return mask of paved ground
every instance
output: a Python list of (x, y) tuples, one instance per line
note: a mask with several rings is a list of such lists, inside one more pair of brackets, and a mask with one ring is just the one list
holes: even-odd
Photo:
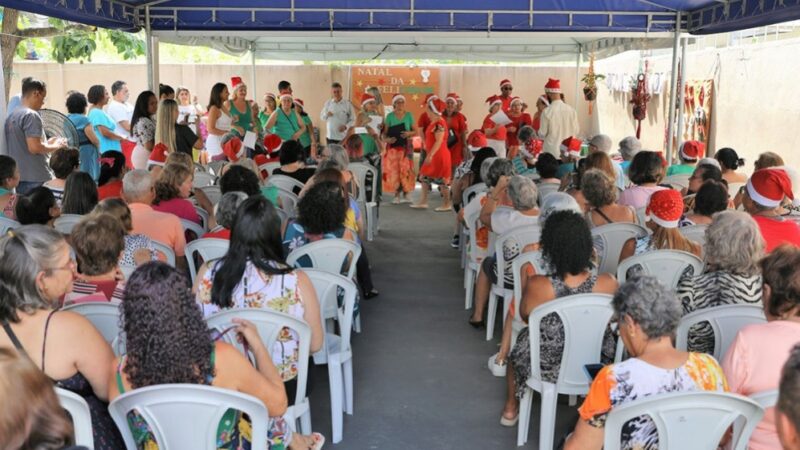
[[(382, 204), (381, 209), (381, 230), (379, 236), (366, 246), (373, 270), (374, 283), (381, 293), (379, 297), (362, 303), (362, 333), (353, 337), (355, 398), (354, 415), (345, 417), (344, 438), (341, 443), (331, 447), (351, 450), (438, 449), (516, 449), (516, 428), (504, 428), (498, 424), (505, 396), (505, 380), (492, 376), (485, 366), (489, 356), (495, 352), (499, 341), (485, 342), (485, 330), (477, 331), (467, 324), (469, 314), (464, 308), (463, 272), (459, 264), (459, 253), (449, 246), (454, 220), (454, 213), (436, 213), (431, 209), (439, 205), (439, 195), (434, 195), (428, 211), (414, 210), (405, 205)], [(313, 428), (330, 437), (330, 409), (326, 368), (317, 367), (316, 383), (311, 399)], [(576, 413), (566, 405), (560, 405), (557, 436), (563, 435), (574, 423)], [(528, 449), (538, 447), (538, 403), (535, 399)]]

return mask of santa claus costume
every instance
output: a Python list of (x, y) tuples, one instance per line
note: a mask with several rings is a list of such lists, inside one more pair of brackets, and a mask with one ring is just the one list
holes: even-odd
[(446, 108), (445, 102), (437, 98), (428, 101), (426, 113), (429, 117), (429, 124), (425, 130), (425, 149), (424, 158), (421, 166), (419, 179), (422, 184), (422, 195), (417, 203), (411, 205), (412, 208), (423, 209), (427, 208), (428, 195), (432, 184), (440, 185), (444, 201), (443, 205), (437, 208), (436, 211), (448, 211), (453, 208), (450, 199), (449, 184), (452, 170), (451, 166), (450, 153), (447, 147), (446, 136), (447, 125), (443, 115)]
[(467, 120), (463, 114), (457, 111), (457, 103), (459, 98), (456, 93), (448, 93), (445, 100), (447, 108), (444, 114), (448, 129), (446, 139), (451, 158), (451, 166), (455, 168), (466, 158), (464, 142), (468, 131)]
[(486, 136), (488, 142), (488, 146), (494, 149), (498, 157), (502, 158), (506, 158), (506, 145), (507, 131), (505, 126), (496, 124), (491, 119), (494, 114), (501, 110), (503, 99), (499, 96), (491, 96), (485, 100), (489, 107), (489, 112), (485, 118), (481, 129)]
[(512, 94), (513, 88), (511, 81), (507, 79), (503, 79), (500, 83), (500, 88), (501, 94), (497, 97), (499, 97), (502, 103), (501, 107), (503, 111), (507, 113), (510, 109), (513, 98)]
[(800, 227), (795, 222), (788, 220), (780, 215), (780, 207), (784, 200), (794, 201), (792, 182), (786, 171), (778, 168), (770, 168), (755, 171), (747, 182), (743, 204), (746, 210), (751, 214), (758, 225), (766, 245), (764, 250), (768, 253), (782, 244), (790, 244), (800, 248)]
[(512, 97), (511, 106), (508, 115), (512, 122), (506, 125), (507, 135), (506, 140), (506, 144), (508, 151), (507, 157), (510, 159), (514, 158), (519, 152), (520, 144), (518, 137), (519, 130), (525, 126), (532, 126), (532, 119), (530, 114), (522, 111), (523, 101), (520, 97)]

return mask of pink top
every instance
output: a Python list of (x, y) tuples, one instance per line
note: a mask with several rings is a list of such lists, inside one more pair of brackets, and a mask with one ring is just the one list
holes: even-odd
[(634, 185), (624, 190), (619, 196), (618, 204), (623, 205), (630, 206), (635, 209), (644, 208), (646, 207), (650, 197), (654, 192), (666, 189), (666, 187), (658, 186), (647, 187), (645, 186)]
[(153, 209), (160, 212), (169, 213), (176, 215), (181, 219), (189, 220), (198, 224), (203, 223), (194, 206), (189, 200), (181, 198), (173, 198), (173, 199), (162, 201), (157, 205), (153, 204)]
[[(723, 370), (728, 381), (730, 392), (747, 396), (765, 391), (778, 389), (781, 371), (790, 354), (791, 348), (800, 341), (800, 323), (784, 320), (777, 320), (771, 322), (746, 326), (740, 330), (730, 347), (722, 362)], [(769, 450), (781, 448), (775, 428), (774, 409), (770, 407), (752, 434), (749, 444), (749, 450)]]

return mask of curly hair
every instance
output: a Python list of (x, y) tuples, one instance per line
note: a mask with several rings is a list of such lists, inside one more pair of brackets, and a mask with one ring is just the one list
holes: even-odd
[(126, 232), (120, 220), (109, 214), (93, 214), (85, 217), (74, 227), (71, 234), (72, 246), (75, 252), (79, 270), (82, 275), (93, 276), (105, 274), (116, 268), (120, 257), (125, 248), (125, 238)]
[(155, 182), (155, 197), (153, 204), (158, 205), (161, 201), (166, 201), (180, 197), (180, 185), (184, 183), (187, 179), (192, 177), (192, 173), (189, 168), (181, 164), (167, 164)]
[(255, 195), (260, 193), (259, 181), (258, 177), (252, 170), (240, 165), (230, 165), (221, 177), (219, 181), (220, 190), (223, 195), (227, 193), (236, 191), (243, 192), (249, 196)]
[(137, 388), (160, 384), (179, 383), (204, 384), (215, 375), (211, 360), (214, 344), (200, 310), (196, 304), (187, 278), (169, 265), (157, 261), (143, 264), (129, 277), (121, 307), (121, 323), (126, 336), (127, 360), (123, 370), (133, 388)]
[(704, 248), (705, 258), (709, 271), (726, 271), (736, 275), (753, 276), (759, 273), (758, 263), (764, 254), (764, 244), (759, 227), (753, 218), (747, 213), (739, 211), (723, 211), (714, 215), (712, 222), (705, 231), (706, 242)]
[(544, 260), (547, 262), (551, 273), (563, 279), (567, 274), (578, 275), (591, 268), (591, 259), (593, 251), (593, 242), (590, 230), (584, 218), (575, 211), (554, 211), (546, 220), (542, 231), (540, 243)]
[(764, 285), (769, 285), (771, 292), (767, 305), (767, 312), (774, 317), (782, 317), (788, 313), (794, 312), (797, 316), (800, 305), (800, 249), (785, 243), (774, 250), (760, 262)]
[(314, 184), (300, 200), (297, 205), (298, 213), (297, 221), (303, 226), (306, 232), (313, 234), (321, 234), (334, 231), (342, 227), (344, 223), (347, 210), (349, 206), (341, 185), (335, 182), (323, 182)]
[(665, 286), (654, 277), (650, 276), (640, 276), (629, 280), (620, 286), (612, 301), (616, 317), (620, 319), (626, 315), (639, 325), (646, 336), (651, 339), (674, 335), (676, 329), (683, 313), (681, 304), (673, 291)]

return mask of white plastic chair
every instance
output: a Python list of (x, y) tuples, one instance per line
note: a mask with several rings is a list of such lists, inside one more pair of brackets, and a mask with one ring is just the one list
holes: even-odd
[(644, 415), (649, 416), (655, 425), (658, 433), (658, 448), (662, 450), (716, 449), (723, 436), (734, 422), (742, 416), (745, 420), (745, 425), (739, 433), (734, 433), (731, 448), (735, 450), (745, 450), (751, 434), (764, 413), (763, 409), (755, 402), (745, 397), (728, 393), (700, 391), (662, 394), (644, 398), (612, 408), (606, 420), (604, 434), (604, 450), (620, 450), (620, 438), (623, 426), (629, 421)]
[(72, 420), (75, 438), (75, 445), (87, 447), (90, 450), (94, 450), (93, 430), (90, 411), (88, 404), (82, 397), (70, 391), (61, 388), (55, 387), (55, 391), (60, 403), (61, 407), (68, 412)]
[(703, 247), (705, 246), (705, 233), (709, 225), (689, 225), (691, 226), (682, 227), (678, 228), (682, 235), (688, 239), (698, 243)]
[[(347, 167), (356, 177), (361, 188), (359, 189), (357, 201), (362, 208), (362, 212), (365, 217), (365, 226), (367, 229), (367, 240), (372, 241), (378, 230), (377, 202), (375, 198), (377, 194), (378, 178), (380, 174), (374, 166), (364, 163), (352, 163)], [(371, 191), (374, 198), (368, 200), (366, 197), (366, 178), (368, 173), (372, 173)]]
[[(467, 258), (467, 242), (469, 238), (469, 234), (466, 227), (464, 227), (462, 223), (459, 222), (459, 250), (461, 254), (461, 267), (465, 269)], [(484, 192), (488, 189), (485, 183), (478, 183), (469, 187), (462, 192), (462, 209), (480, 192)]]
[(514, 285), (513, 294), (515, 313), (512, 323), (512, 337), (511, 342), (514, 344), (519, 333), (527, 324), (521, 319), (519, 312), (522, 299), (524, 284), (527, 280), (527, 277), (522, 275), (522, 271), (525, 266), (529, 264), (533, 266), (534, 270), (537, 275), (543, 275), (547, 273), (541, 252), (540, 250), (523, 253), (513, 260), (512, 267)]
[(642, 226), (630, 223), (613, 223), (592, 228), (591, 232), (592, 236), (596, 241), (600, 240), (602, 244), (602, 250), (600, 253), (600, 262), (597, 274), (608, 273), (616, 274), (622, 249), (625, 244), (628, 240), (643, 237), (647, 235), (647, 230)]
[[(253, 323), (257, 327), (259, 335), (265, 347), (270, 351), (277, 340), (283, 328), (288, 328), (297, 333), (299, 341), (298, 347), (297, 374), (297, 387), (294, 405), (289, 407), (286, 414), (296, 420), (300, 420), (300, 428), (302, 433), (311, 434), (311, 426), (310, 403), (306, 395), (311, 339), (311, 330), (308, 324), (303, 320), (293, 316), (268, 309), (256, 308), (233, 308), (218, 312), (206, 318), (209, 328), (216, 329), (221, 332), (233, 325), (232, 319), (237, 318), (245, 319)], [(221, 338), (244, 353), (244, 347), (236, 340), (236, 334), (231, 332)]]
[[(747, 397), (757, 403), (765, 412), (776, 405), (779, 396), (779, 392), (778, 388), (773, 390), (763, 391), (752, 394)], [(744, 425), (744, 421), (738, 420), (734, 426), (734, 435), (739, 435)]]
[(719, 306), (704, 309), (685, 315), (679, 323), (676, 333), (676, 348), (680, 350), (687, 350), (689, 330), (696, 324), (708, 322), (713, 330), (715, 339), (713, 355), (719, 362), (725, 354), (736, 335), (742, 327), (752, 324), (765, 323), (766, 319), (762, 305), (736, 304)]
[(703, 261), (695, 255), (687, 252), (675, 250), (656, 250), (633, 256), (621, 262), (618, 267), (616, 276), (620, 284), (626, 282), (628, 270), (637, 265), (641, 266), (641, 274), (653, 276), (670, 289), (675, 289), (679, 282), (684, 271), (690, 266), (693, 268), (695, 277), (703, 272), (704, 265)]
[(481, 260), (477, 256), (478, 251), (477, 244), (477, 230), (481, 225), (479, 221), (480, 210), (476, 210), (474, 213), (464, 216), (464, 221), (469, 224), (468, 233), (469, 237), (468, 244), (469, 248), (467, 252), (467, 259), (464, 268), (465, 298), (465, 309), (472, 308), (474, 300), (474, 289), (477, 275), (481, 265)]
[(505, 325), (506, 315), (508, 310), (514, 293), (513, 289), (506, 289), (504, 285), (504, 276), (506, 267), (513, 261), (505, 261), (504, 248), (507, 244), (516, 243), (519, 247), (521, 254), (526, 245), (538, 243), (540, 239), (541, 230), (538, 224), (534, 225), (517, 227), (508, 231), (497, 238), (494, 247), (495, 251), (497, 278), (497, 283), (492, 285), (489, 297), (488, 304), (486, 327), (486, 340), (491, 340), (493, 335), (497, 310), (497, 300), (499, 296), (503, 299), (502, 320)]
[(260, 438), (252, 440), (252, 450), (267, 450), (267, 434), (270, 421), (266, 406), (258, 398), (231, 390), (202, 385), (182, 384), (166, 384), (140, 388), (124, 393), (109, 404), (109, 412), (122, 435), (128, 450), (136, 450), (137, 447), (127, 421), (127, 413), (135, 409), (149, 426), (158, 444), (160, 450), (217, 450), (217, 429), (224, 414), (230, 409), (241, 411), (249, 416), (252, 426), (251, 435)]
[(261, 172), (262, 171), (266, 171), (269, 177), (270, 176), (271, 176), (274, 170), (280, 167), (280, 163), (278, 162), (267, 162), (269, 163), (265, 163), (258, 166), (258, 170)]
[[(298, 265), (298, 260), (304, 256), (307, 256), (311, 263), (311, 268), (321, 269), (330, 273), (343, 275), (349, 279), (353, 279), (356, 274), (356, 262), (361, 253), (361, 249), (360, 245), (352, 241), (344, 239), (324, 239), (309, 243), (292, 251), (287, 257), (287, 264), (294, 267), (303, 267)], [(345, 271), (342, 270), (346, 261), (349, 263)]]
[(161, 242), (155, 240), (151, 240), (154, 248), (157, 253), (160, 253), (164, 256), (166, 263), (175, 268), (176, 262), (176, 256), (174, 250), (169, 246)]
[[(541, 393), (541, 402), (539, 436), (539, 449), (548, 450), (553, 448), (556, 417), (557, 398), (558, 394), (574, 395), (587, 395), (591, 381), (585, 375), (584, 364), (600, 363), (604, 333), (613, 314), (612, 296), (604, 294), (579, 294), (556, 299), (548, 302), (534, 309), (529, 316), (531, 363), (531, 377), (526, 381), (525, 393), (520, 402), (519, 423), (517, 442), (518, 446), (524, 445), (527, 441), (531, 415), (533, 391)], [(562, 321), (565, 334), (564, 346), (558, 378), (555, 383), (545, 382), (542, 378), (540, 364), (540, 323), (545, 316), (555, 312)]]
[(62, 311), (70, 311), (81, 315), (91, 322), (94, 327), (98, 330), (103, 337), (111, 346), (117, 355), (121, 354), (124, 339), (122, 331), (120, 327), (120, 302), (115, 300), (108, 302), (92, 302), (80, 303), (63, 307)]
[(54, 221), (53, 225), (56, 230), (65, 235), (71, 234), (72, 230), (85, 216), (81, 215), (73, 214), (63, 214)]
[(690, 174), (680, 174), (676, 175), (672, 175), (663, 179), (660, 184), (670, 185), (674, 189), (679, 191), (683, 189), (688, 188), (689, 182)]
[(220, 160), (216, 161), (212, 161), (208, 163), (207, 167), (211, 173), (215, 176), (220, 177), (221, 175), (222, 168), (227, 164), (227, 161), (223, 160)]
[(215, 184), (215, 176), (206, 172), (195, 172), (192, 184), (194, 188), (201, 188)]
[(560, 187), (560, 183), (546, 182), (544, 183), (540, 183), (537, 185), (538, 191), (538, 199), (539, 205), (542, 205), (545, 197), (550, 194), (554, 192), (558, 192)]
[(191, 231), (196, 237), (194, 240), (200, 239), (207, 231), (204, 227), (197, 223), (189, 220), (184, 219), (180, 219), (180, 221), (184, 231), (185, 235), (187, 231)]
[(194, 283), (197, 273), (198, 268), (195, 264), (195, 254), (199, 255), (203, 262), (206, 262), (224, 257), (228, 250), (230, 243), (228, 240), (215, 238), (201, 238), (188, 243), (186, 246), (186, 252), (187, 264), (189, 268), (191, 281)]
[[(330, 328), (325, 334), (325, 341), (322, 349), (314, 355), (315, 364), (328, 364), (328, 371), (331, 401), (333, 444), (342, 441), (343, 429), (343, 411), (350, 415), (353, 415), (353, 382), (352, 349), (350, 345), (353, 314), (358, 290), (354, 282), (342, 276), (316, 269), (302, 269), (313, 283), (320, 305), (320, 310), (323, 323), (333, 320), (338, 321), (340, 333), (336, 335)], [(338, 304), (339, 292), (343, 298), (343, 303), (340, 308)]]
[(0, 216), (0, 235), (5, 235), (9, 231), (23, 226), (18, 222), (1, 215)]
[(219, 202), (222, 196), (220, 187), (215, 185), (210, 186), (205, 186), (199, 189), (203, 191), (203, 192), (209, 199), (213, 205), (217, 205)]
[(295, 188), (301, 190), (304, 188), (304, 184), (297, 180), (293, 178), (286, 175), (275, 174), (269, 176), (265, 181), (266, 185), (271, 185), (277, 187), (293, 192)]
[(196, 213), (197, 213), (201, 220), (201, 224), (200, 224), (204, 230), (208, 230), (208, 226), (210, 217), (208, 212), (204, 209), (196, 205), (195, 208)]
[(297, 195), (290, 190), (285, 189), (276, 186), (277, 188), (277, 196), (280, 201), (282, 211), (283, 210), (291, 217), (295, 217), (296, 206), (299, 200)]

